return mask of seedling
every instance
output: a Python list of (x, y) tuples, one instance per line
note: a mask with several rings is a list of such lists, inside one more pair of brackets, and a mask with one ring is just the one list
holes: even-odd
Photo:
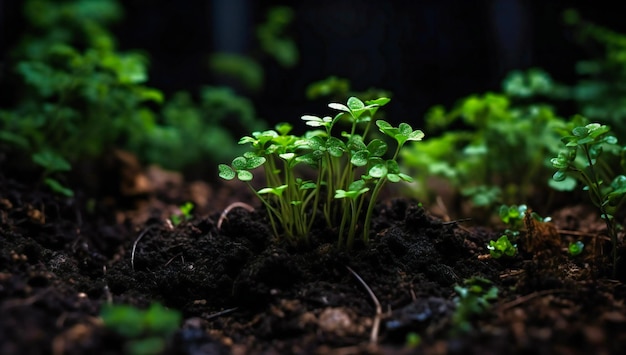
[(473, 277), (464, 281), (464, 286), (458, 285), (454, 288), (458, 295), (455, 299), (457, 306), (456, 310), (452, 317), (452, 321), (455, 331), (466, 332), (472, 330), (471, 319), (476, 316), (483, 314), (490, 306), (490, 302), (497, 299), (498, 295), (498, 288), (492, 284), (490, 280), (479, 277)]
[(179, 225), (181, 222), (190, 220), (192, 218), (191, 211), (192, 211), (194, 207), (193, 203), (189, 202), (187, 202), (180, 206), (179, 207), (180, 214), (175, 214), (170, 217), (171, 221), (172, 221), (173, 225)]
[(573, 129), (570, 135), (566, 135), (561, 139), (567, 149), (560, 152), (557, 157), (551, 159), (552, 164), (557, 170), (552, 177), (557, 181), (563, 181), (567, 176), (572, 176), (584, 184), (592, 203), (600, 210), (601, 217), (605, 222), (612, 245), (613, 275), (616, 273), (618, 241), (617, 235), (618, 226), (613, 217), (615, 212), (623, 202), (626, 192), (626, 176), (620, 175), (613, 178), (611, 183), (607, 186), (604, 181), (610, 179), (612, 175), (607, 161), (601, 159), (603, 151), (617, 147), (617, 138), (610, 134), (610, 127), (596, 123), (591, 123), (584, 126), (580, 126)]
[(161, 305), (157, 303), (153, 303), (147, 310), (142, 310), (129, 305), (105, 305), (102, 309), (100, 315), (106, 327), (123, 336), (127, 339), (124, 348), (127, 354), (140, 355), (159, 354), (163, 353), (166, 347), (168, 339), (179, 327), (181, 319), (181, 315), (178, 311), (166, 309)]
[(517, 252), (517, 244), (512, 244), (507, 235), (502, 235), (496, 241), (492, 240), (489, 243), (488, 248), (492, 257), (497, 259), (505, 255), (510, 257), (514, 256)]
[[(300, 136), (291, 135), (292, 125), (285, 123), (277, 125), (275, 130), (256, 132), (242, 138), (239, 144), (251, 144), (252, 150), (234, 159), (230, 165), (219, 164), (219, 176), (228, 180), (237, 178), (249, 186), (267, 209), (271, 224), (276, 236), (285, 235), (290, 241), (308, 243), (308, 234), (319, 212), (329, 227), (338, 228), (338, 247), (352, 248), (357, 232), (360, 228), (363, 243), (369, 242), (369, 231), (373, 210), (383, 186), (388, 182), (413, 181), (411, 177), (402, 173), (396, 160), (403, 146), (410, 141), (421, 141), (424, 135), (422, 131), (413, 129), (408, 123), (402, 123), (395, 127), (383, 120), (377, 120), (376, 125), (380, 132), (396, 140), (396, 148), (392, 154), (388, 154), (388, 144), (381, 139), (374, 138), (366, 142), (373, 118), (379, 108), (391, 101), (385, 97), (363, 102), (355, 97), (350, 97), (346, 104), (332, 103), (328, 107), (340, 112), (334, 117), (302, 116), (307, 125), (315, 128)], [(256, 191), (251, 182), (254, 177), (252, 170), (263, 166), (267, 186)], [(340, 124), (346, 123), (349, 130), (336, 134)], [(313, 179), (304, 179), (305, 175)]]
[(504, 230), (504, 234), (497, 240), (493, 240), (489, 242), (488, 248), (492, 257), (499, 258), (505, 255), (508, 256), (514, 256), (517, 252), (517, 244), (513, 244), (520, 236), (521, 230), (525, 223), (525, 219), (528, 218), (541, 222), (547, 222), (552, 219), (549, 217), (544, 218), (529, 209), (524, 203), (520, 205), (501, 205), (498, 212), (502, 222), (506, 224), (508, 228)]
[(584, 248), (584, 243), (583, 243), (580, 241), (575, 241), (577, 242), (570, 243), (568, 248), (568, 252), (569, 252), (571, 256), (575, 256), (579, 255), (583, 252)]

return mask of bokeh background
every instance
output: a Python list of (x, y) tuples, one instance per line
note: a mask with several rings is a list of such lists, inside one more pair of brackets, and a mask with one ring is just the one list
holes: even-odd
[[(372, 1), (368, 0), (264, 1), (242, 0), (123, 0), (124, 18), (112, 27), (121, 50), (142, 50), (150, 59), (149, 85), (160, 89), (167, 95), (180, 90), (194, 91), (204, 85), (232, 84), (242, 94), (252, 99), (260, 117), (270, 122), (296, 121), (303, 113), (319, 112), (319, 103), (306, 98), (306, 85), (333, 75), (349, 79), (354, 90), (383, 89), (392, 93), (393, 103), (388, 109), (391, 120), (419, 123), (427, 109), (436, 104), (450, 105), (467, 94), (499, 89), (503, 78), (511, 69), (543, 68), (560, 82), (570, 83), (575, 77), (574, 63), (593, 54), (575, 41), (569, 28), (562, 21), (563, 10), (575, 8), (588, 20), (618, 31), (626, 31), (625, 2), (498, 0), (421, 0)], [(291, 66), (285, 66), (260, 49), (255, 30), (265, 19), (268, 10), (276, 6), (287, 6), (293, 10), (293, 18), (285, 33), (296, 45), (298, 58)], [(210, 68), (210, 56), (217, 52), (226, 52), (253, 57), (263, 66), (264, 79), (260, 89), (250, 90), (217, 76)], [(20, 0), (1, 0), (0, 4), (2, 64), (6, 71), (6, 54), (18, 41), (24, 25)], [(10, 104), (10, 86), (5, 82), (0, 104)]]

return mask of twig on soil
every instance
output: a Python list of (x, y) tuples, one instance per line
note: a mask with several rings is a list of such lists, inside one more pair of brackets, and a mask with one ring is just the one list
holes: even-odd
[(221, 231), (221, 226), (224, 221), (227, 220), (227, 216), (230, 211), (235, 208), (243, 208), (249, 212), (253, 212), (254, 211), (254, 207), (246, 203), (242, 202), (234, 202), (225, 208), (224, 210), (221, 214), (219, 219), (217, 223), (217, 229)]
[[(109, 287), (107, 282), (105, 280), (105, 284), (103, 290), (108, 304), (111, 305), (113, 301), (113, 298)], [(103, 267), (103, 276), (106, 278), (107, 269), (105, 264)]]
[(450, 221), (446, 221), (441, 223), (443, 225), (456, 224), (473, 220), (470, 218), (464, 218), (462, 219), (454, 220)]
[(238, 308), (239, 307), (235, 307), (227, 309), (226, 309), (209, 315), (203, 318), (206, 320), (208, 320), (219, 317), (226, 314), (236, 311)]
[(534, 292), (518, 298), (514, 300), (507, 303), (502, 304), (497, 307), (497, 311), (500, 312), (504, 311), (517, 306), (523, 303), (538, 297), (559, 293), (564, 293), (569, 292), (569, 290), (563, 289), (553, 289), (551, 290), (546, 290)]
[(178, 257), (181, 257), (181, 259), (184, 266), (185, 261), (184, 260), (184, 255), (183, 257), (182, 253), (178, 253), (167, 261), (164, 265), (164, 267), (167, 267), (172, 261)]
[(133, 271), (135, 271), (134, 263), (136, 247), (139, 242), (147, 233), (149, 231), (155, 228), (157, 226), (155, 225), (151, 225), (143, 230), (134, 242), (133, 245), (131, 253), (131, 266)]
[(369, 295), (374, 303), (376, 307), (376, 313), (373, 324), (370, 339), (370, 343), (375, 344), (377, 343), (377, 339), (379, 330), (380, 323), (382, 316), (382, 308), (377, 298), (371, 289), (363, 279), (353, 270), (348, 266), (346, 267), (364, 287), (367, 291)]

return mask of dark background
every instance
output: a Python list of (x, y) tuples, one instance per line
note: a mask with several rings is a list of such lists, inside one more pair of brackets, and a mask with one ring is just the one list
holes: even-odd
[[(365, 90), (374, 87), (392, 91), (393, 99), (387, 110), (392, 121), (405, 121), (419, 125), (426, 110), (436, 104), (452, 105), (455, 101), (469, 94), (499, 89), (504, 75), (512, 69), (543, 68), (559, 81), (570, 83), (575, 80), (575, 63), (589, 56), (585, 49), (575, 42), (572, 30), (562, 23), (562, 11), (568, 8), (578, 9), (584, 18), (620, 32), (626, 31), (626, 4), (622, 2), (499, 0), (422, 0), (371, 1), (367, 0), (311, 0), (289, 2), (241, 0), (124, 0), (125, 18), (112, 29), (118, 39), (120, 50), (140, 49), (148, 53), (151, 60), (149, 84), (169, 94), (179, 90), (197, 92), (201, 86), (221, 83), (209, 71), (208, 58), (212, 52), (220, 50), (253, 56), (262, 63), (266, 72), (265, 86), (259, 93), (241, 92), (254, 100), (260, 117), (270, 122), (295, 121), (304, 113), (323, 113), (324, 107), (305, 99), (306, 85), (333, 75), (350, 79), (354, 90)], [(292, 5), (296, 16), (289, 33), (298, 45), (301, 60), (295, 67), (287, 69), (260, 53), (254, 35), (254, 27), (262, 21), (267, 9), (275, 5)], [(20, 15), (21, 1), (1, 0), (0, 7), (1, 20), (0, 45), (4, 54), (17, 42), (23, 25)]]

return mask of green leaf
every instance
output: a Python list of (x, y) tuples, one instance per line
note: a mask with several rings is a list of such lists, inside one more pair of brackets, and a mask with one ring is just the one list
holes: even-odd
[(388, 148), (387, 144), (383, 141), (379, 139), (374, 139), (367, 145), (367, 149), (369, 152), (371, 156), (375, 156), (379, 157), (383, 156), (386, 152)]
[(412, 131), (408, 136), (408, 141), (420, 141), (424, 138), (425, 134), (420, 130), (414, 130), (416, 131)]
[(356, 111), (364, 109), (365, 107), (364, 103), (359, 99), (355, 97), (350, 97), (347, 102), (347, 106), (350, 110), (351, 111)]
[(240, 156), (233, 159), (232, 164), (233, 168), (236, 170), (243, 170), (247, 169), (247, 160), (245, 157), (241, 156)]
[(567, 175), (564, 171), (560, 170), (558, 170), (558, 171), (554, 173), (553, 178), (556, 181), (564, 181), (567, 176)]
[(326, 147), (330, 155), (337, 158), (342, 156), (345, 151), (346, 148), (344, 143), (339, 139), (335, 137), (329, 137), (329, 138), (326, 143)]
[(388, 173), (386, 176), (389, 181), (393, 183), (396, 183), (400, 181), (401, 179), (399, 175), (397, 174)]
[(288, 186), (289, 185), (280, 185), (282, 186), (274, 187), (267, 187), (262, 189), (257, 192), (260, 194), (268, 194), (270, 193), (278, 196), (282, 196), (283, 192), (285, 191)]
[(338, 103), (330, 103), (328, 106), (333, 109), (350, 113), (350, 109), (346, 106), (342, 104)]
[(384, 177), (387, 173), (388, 169), (387, 170), (386, 164), (376, 164), (369, 169), (368, 174), (373, 177), (376, 178), (380, 178)]
[(283, 122), (276, 125), (276, 130), (279, 134), (283, 136), (286, 135), (292, 130), (293, 126), (289, 123), (287, 123)]
[(357, 152), (352, 155), (351, 160), (351, 164), (355, 165), (356, 166), (364, 166), (368, 163), (369, 153), (367, 150), (363, 150)]
[(262, 165), (267, 161), (264, 157), (254, 156), (255, 157), (246, 158), (246, 169), (250, 170), (258, 167)]
[(400, 174), (397, 174), (403, 181), (408, 182), (412, 182), (415, 180), (410, 176), (409, 175), (402, 173), (398, 173)]
[(306, 115), (305, 115), (300, 118), (304, 121), (305, 121), (307, 126), (315, 127), (319, 127), (324, 126), (328, 123), (323, 121), (325, 120), (316, 116)]
[(71, 170), (71, 166), (69, 162), (64, 158), (60, 155), (51, 150), (46, 150), (41, 151), (36, 153), (32, 155), (32, 158), (35, 163), (45, 168), (47, 172), (54, 172), (67, 171)]
[(379, 106), (383, 106), (387, 104), (391, 100), (390, 98), (382, 97), (377, 99), (371, 100), (367, 100), (366, 103), (369, 106), (375, 106), (373, 105)]
[(229, 166), (224, 164), (220, 164), (218, 165), (219, 175), (220, 177), (226, 180), (231, 180), (236, 177), (236, 172)]
[(55, 192), (63, 195), (67, 197), (72, 197), (74, 196), (74, 192), (70, 189), (61, 184), (60, 182), (55, 179), (50, 178), (46, 178), (43, 182)]
[(238, 179), (245, 182), (250, 181), (253, 179), (253, 174), (250, 172), (246, 170), (239, 170), (238, 172), (237, 170), (237, 175)]

